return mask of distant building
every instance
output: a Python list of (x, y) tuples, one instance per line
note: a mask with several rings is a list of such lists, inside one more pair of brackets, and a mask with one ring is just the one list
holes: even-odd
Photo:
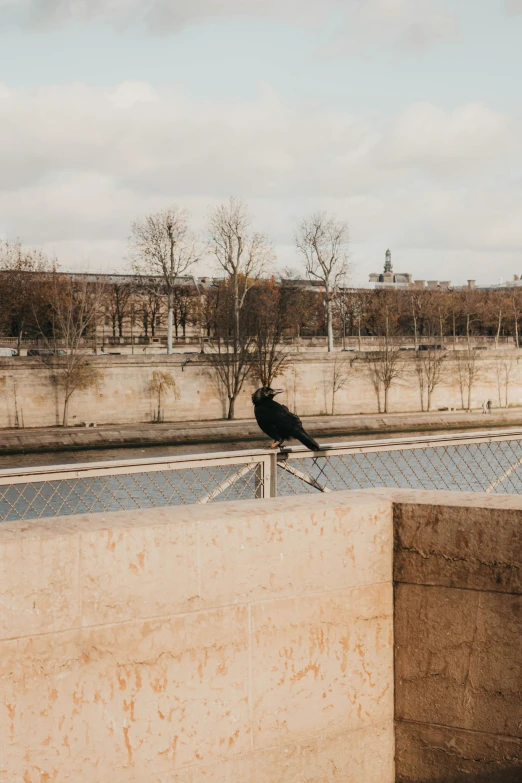
[(391, 252), (388, 248), (385, 255), (385, 263), (383, 273), (372, 273), (369, 277), (369, 282), (375, 285), (376, 288), (389, 288), (408, 289), (412, 282), (412, 275), (408, 273), (397, 273), (393, 272), (391, 256)]
[[(383, 273), (372, 273), (369, 277), (369, 282), (373, 284), (376, 289), (390, 288), (397, 289), (408, 289), (413, 288), (435, 290), (452, 290), (451, 281), (427, 280), (413, 280), (411, 273), (394, 273), (392, 265), (391, 252), (388, 248), (385, 255), (385, 263)], [(475, 281), (468, 281), (468, 287), (475, 287)]]

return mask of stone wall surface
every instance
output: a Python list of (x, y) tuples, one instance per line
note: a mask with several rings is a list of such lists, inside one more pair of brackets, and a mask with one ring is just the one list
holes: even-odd
[[(87, 390), (74, 392), (70, 402), (69, 423), (126, 424), (151, 422), (158, 408), (157, 397), (149, 391), (152, 372), (159, 370), (172, 373), (177, 383), (179, 398), (170, 393), (163, 397), (161, 404), (165, 421), (212, 420), (225, 418), (227, 410), (226, 396), (213, 377), (206, 361), (197, 354), (192, 356), (176, 355), (93, 356), (88, 359), (100, 372), (99, 384)], [(14, 427), (16, 422), (25, 427), (46, 427), (62, 424), (63, 394), (53, 382), (53, 372), (36, 358), (17, 357), (13, 359), (0, 358), (0, 428)], [(319, 415), (332, 413), (332, 380), (336, 364), (349, 354), (338, 353), (334, 355), (307, 353), (297, 355), (294, 366), (275, 382), (284, 391), (279, 399), (300, 415)], [(518, 352), (490, 351), (477, 359), (478, 375), (472, 391), (472, 406), (479, 409), (484, 399), (491, 398), (495, 407), (499, 407), (499, 390), (495, 361), (501, 353), (500, 361), (511, 363), (508, 402), (514, 405), (522, 405), (522, 371), (517, 373)], [(335, 414), (370, 414), (378, 411), (375, 394), (363, 361), (356, 360), (348, 383), (339, 390), (335, 397)], [(420, 410), (420, 400), (413, 360), (407, 357), (405, 376), (396, 380), (390, 390), (388, 412), (411, 412)], [(433, 396), (432, 409), (464, 407), (454, 359), (449, 355), (444, 381), (436, 388)], [(235, 418), (254, 418), (250, 395), (255, 387), (247, 381), (236, 402)], [(505, 406), (505, 391), (501, 384), (500, 395)]]
[(335, 496), (232, 503), (91, 516), (0, 526), (0, 783), (202, 783), (327, 783), (393, 783), (392, 509), (389, 501), (369, 495), (352, 498), (343, 492)]
[(2, 524), (0, 532), (0, 783), (224, 783), (519, 783), (522, 769), (522, 633), (520, 575), (522, 555), (522, 497), (474, 494), (377, 490), (75, 517), (31, 523)]
[(444, 493), (444, 504), (437, 493), (394, 493), (395, 556), (394, 560), (395, 598), (395, 704), (397, 751), (397, 783), (514, 783), (522, 778), (522, 502), (520, 498), (498, 497)]

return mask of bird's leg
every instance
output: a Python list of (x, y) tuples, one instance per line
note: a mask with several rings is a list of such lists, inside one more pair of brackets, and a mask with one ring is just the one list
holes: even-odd
[(272, 449), (278, 447), (279, 444), (275, 441), (271, 444), (270, 448)]

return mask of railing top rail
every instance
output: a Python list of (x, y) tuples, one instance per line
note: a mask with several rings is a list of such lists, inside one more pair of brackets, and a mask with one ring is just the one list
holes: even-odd
[[(0, 470), (0, 485), (23, 481), (49, 481), (54, 479), (79, 478), (86, 476), (121, 474), (163, 469), (172, 470), (220, 465), (243, 464), (251, 462), (261, 462), (275, 452), (269, 449), (246, 449), (236, 451), (186, 454), (161, 457), (43, 466), (38, 466)], [(522, 428), (475, 431), (453, 432), (438, 435), (432, 434), (399, 438), (375, 439), (330, 443), (326, 444), (317, 452), (310, 452), (303, 445), (288, 447), (276, 454), (279, 460), (294, 456), (298, 458), (325, 456), (329, 453), (343, 454), (417, 448), (425, 448), (503, 440), (522, 440)]]

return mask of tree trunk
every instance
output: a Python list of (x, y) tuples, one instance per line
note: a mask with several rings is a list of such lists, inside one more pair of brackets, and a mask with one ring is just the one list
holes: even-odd
[(17, 337), (17, 344), (18, 356), (20, 356), (21, 347), (21, 343), (23, 331), (23, 322), (19, 327)]
[(168, 295), (168, 323), (167, 346), (167, 354), (171, 355), (173, 352), (173, 310), (172, 295), (170, 292)]
[(327, 304), (326, 311), (327, 317), (327, 334), (328, 352), (332, 352), (334, 349), (333, 324), (332, 307), (332, 302), (327, 291)]
[(412, 314), (414, 329), (414, 345), (416, 349), (418, 346), (418, 337), (417, 322), (417, 318), (415, 308), (413, 304), (412, 307)]
[(68, 416), (69, 404), (70, 396), (66, 394), (64, 401), (63, 415), (62, 426), (67, 428), (68, 424)]
[(500, 310), (499, 312), (497, 329), (495, 339), (495, 349), (498, 349), (499, 338), (500, 334), (502, 319), (502, 311)]
[(384, 408), (383, 412), (386, 413), (388, 412), (388, 387), (385, 386), (384, 389)]
[(227, 419), (230, 420), (234, 419), (235, 411), (235, 400), (236, 400), (235, 396), (233, 397), (229, 397), (229, 405)]
[(427, 398), (427, 411), (429, 412), (431, 409), (431, 392), (429, 388), (428, 387)]

